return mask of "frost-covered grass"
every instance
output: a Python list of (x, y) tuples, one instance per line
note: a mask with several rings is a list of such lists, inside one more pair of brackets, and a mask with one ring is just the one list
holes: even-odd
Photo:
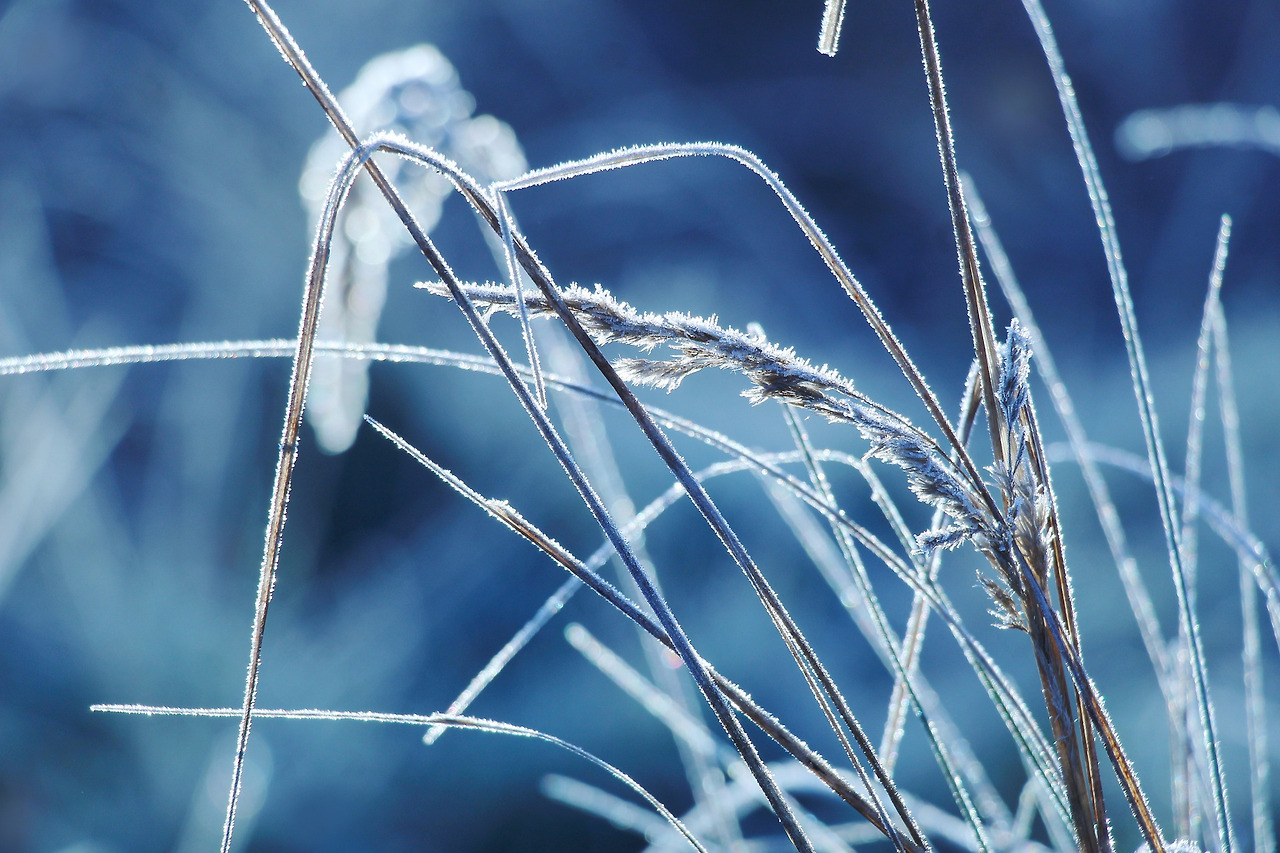
[[(972, 345), (945, 365), (971, 364), (965, 386), (940, 392), (961, 405), (950, 413), (865, 287), (781, 176), (745, 148), (719, 143), (641, 145), (531, 171), (510, 127), (476, 115), (450, 64), (426, 46), (377, 58), (336, 98), (268, 5), (250, 0), (262, 26), (338, 132), (315, 144), (301, 183), (316, 227), (295, 338), (67, 350), (0, 360), (0, 374), (247, 357), (290, 360), (271, 486), (227, 499), (252, 504), (269, 494), (256, 597), (215, 611), (214, 625), (172, 624), (173, 643), (226, 647), (230, 612), (251, 623), (243, 701), (235, 708), (211, 677), (196, 696), (127, 696), (129, 678), (108, 679), (97, 712), (238, 719), (233, 750), (215, 752), (202, 785), (226, 792), (221, 849), (254, 848), (253, 820), (279, 787), (306, 781), (260, 758), (260, 728), (382, 722), (421, 728), (426, 746), (406, 740), (403, 761), (454, 746), (450, 728), (546, 741), (588, 761), (544, 778), (545, 795), (640, 835), (655, 849), (968, 849), (1274, 849), (1264, 674), (1280, 639), (1280, 584), (1264, 541), (1249, 530), (1245, 476), (1268, 476), (1246, 460), (1221, 297), (1233, 221), (1222, 216), (1198, 336), (1185, 444), (1163, 429), (1110, 203), (1064, 61), (1037, 0), (1024, 0), (1055, 84), (1095, 220), (1123, 339), (1146, 460), (1091, 441), (1037, 319), (976, 188), (957, 159), (928, 2), (914, 5)], [(314, 707), (267, 707), (262, 698), (291, 656), (272, 657), (271, 599), (293, 539), (284, 522), (315, 448), (343, 454), (363, 435), (377, 436), (405, 467), (423, 466), (448, 488), (437, 498), (489, 522), (471, 537), (521, 537), (568, 576), (543, 602), (495, 583), (483, 593), (529, 616), (505, 645), (479, 624), (452, 629), (448, 648), (493, 658), (440, 708), (352, 710), (319, 694)], [(877, 342), (889, 357), (869, 384), (860, 365), (816, 364), (805, 343), (653, 305), (639, 311), (608, 292), (559, 283), (516, 216), (537, 220), (537, 189), (683, 158), (730, 162), (745, 180), (762, 179), (854, 307), (846, 332)], [(624, 725), (603, 743), (580, 743), (573, 732), (484, 717), (488, 692), (522, 671), (531, 648), (562, 631), (572, 648), (671, 733), (687, 790), (660, 779), (661, 792), (608, 753), (629, 738)], [(503, 446), (505, 465), (450, 458), (385, 424), (369, 389), (372, 362), (427, 364), (500, 377), (541, 440), (534, 447)], [(1101, 570), (1076, 571), (1076, 548), (1095, 561), (1106, 550), (1132, 616), (1125, 668), (1158, 694), (1159, 723), (1111, 708), (1092, 662), (1112, 652), (1089, 638)], [(482, 348), (479, 354), (379, 341), (379, 321), (402, 254), (418, 251), (432, 270), (416, 296), (455, 305)], [(78, 388), (63, 419), (93, 428), (68, 434), (45, 427), (50, 452), (8, 462), (11, 481), (85, 478), (109, 449), (112, 378)], [(735, 615), (771, 657), (754, 669), (707, 634), (720, 601), (693, 598), (673, 563), (727, 558), (757, 603), (752, 615)], [(742, 424), (757, 424), (760, 406), (787, 440), (770, 448), (750, 429), (709, 428), (677, 414), (692, 377), (710, 367), (740, 375)], [(371, 665), (397, 638), (370, 635), (288, 639), (279, 648), (304, 660), (286, 697), (306, 694), (308, 666), (346, 665), (370, 682), (407, 677), (395, 662)], [(474, 213), (492, 260), (456, 259), (431, 241), (446, 198), (457, 195)], [(573, 598), (640, 632), (639, 654), (622, 653), (578, 623), (556, 625)], [(668, 513), (693, 506), (720, 548), (655, 548)], [(142, 602), (172, 580), (142, 572), (125, 585), (95, 568), (86, 577), (121, 602)], [(555, 461), (537, 468), (532, 506), (497, 498), (505, 474), (537, 453)], [(1229, 498), (1203, 493), (1207, 411), (1215, 414)], [(1135, 471), (1151, 491), (1143, 518), (1117, 507), (1110, 468)], [(1054, 488), (1079, 471), (1102, 544), (1076, 542), (1089, 513), (1068, 509)], [(382, 609), (411, 608), (412, 592), (390, 589), (340, 606), (369, 611), (352, 625), (377, 625)], [(440, 394), (430, 406), (480, 431), (493, 403)], [(1230, 655), (1205, 643), (1206, 619), (1238, 622), (1240, 672), (1220, 665)], [(644, 505), (626, 463), (642, 451), (661, 461), (662, 488)], [(831, 55), (859, 10), (828, 0), (818, 46)], [(1207, 613), (1196, 590), (1201, 577), (1238, 579), (1239, 603)], [(193, 805), (178, 846), (207, 849), (217, 841), (208, 808)], [(591, 693), (541, 679), (535, 688), (564, 699), (566, 720), (593, 707)], [(756, 517), (738, 517), (746, 490), (714, 491), (721, 476), (754, 474)], [(830, 589), (824, 605), (796, 589), (801, 554)], [(585, 508), (605, 540), (554, 527), (568, 508)], [(433, 569), (481, 550), (423, 543)], [(1163, 560), (1135, 556), (1132, 530), (1163, 539)], [(178, 742), (190, 720), (123, 719), (122, 727), (164, 726)], [(884, 387), (888, 375), (911, 393), (887, 401), (862, 386)], [(168, 592), (226, 598), (211, 572), (204, 588)], [(494, 283), (472, 284), (453, 266), (469, 271), (487, 265)], [(1238, 767), (1225, 760), (1225, 741), (1245, 744)], [(130, 631), (106, 655), (129, 658)], [(427, 849), (450, 849), (448, 838), (415, 840)], [(1226, 545), (1201, 548), (1202, 525)], [(672, 392), (659, 409), (644, 386)], [(1226, 130), (1184, 144), (1221, 143)], [(989, 703), (986, 723), (966, 705)], [(127, 575), (128, 557), (103, 557)], [(191, 556), (176, 542), (170, 560)], [(157, 661), (154, 645), (135, 659)]]

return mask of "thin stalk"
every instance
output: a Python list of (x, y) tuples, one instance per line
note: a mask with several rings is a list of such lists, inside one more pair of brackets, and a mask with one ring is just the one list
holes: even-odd
[[(1257, 592), (1249, 570), (1249, 552), (1237, 547), (1240, 569), (1246, 726), (1249, 745), (1252, 797), (1251, 810), (1254, 848), (1257, 853), (1275, 853), (1276, 846), (1270, 800), (1270, 765), (1267, 746), (1267, 719), (1261, 657), (1261, 642), (1257, 610)], [(1248, 529), (1248, 515), (1244, 460), (1226, 320), (1220, 299), (1212, 307), (1212, 323), (1220, 417), (1222, 424), (1233, 515), (1237, 526)]]
[(823, 54), (832, 57), (836, 55), (843, 24), (845, 12), (846, 0), (826, 0), (818, 42), (818, 51)]
[(927, 0), (915, 0), (918, 29), (943, 173), (970, 325), (996, 465), (1002, 464), (1010, 451), (1001, 439), (1004, 433), (1003, 419), (995, 398), (995, 384), (999, 366), (992, 322), (977, 257), (976, 248), (966, 208), (957, 165), (938, 49)]
[[(1186, 446), (1184, 481), (1185, 487), (1181, 519), (1180, 556), (1188, 581), (1190, 608), (1195, 613), (1198, 566), (1197, 524), (1199, 517), (1205, 412), (1211, 353), (1213, 307), (1219, 303), (1231, 228), (1231, 218), (1224, 215), (1220, 222), (1196, 347), (1196, 363), (1193, 376)], [(1175, 742), (1186, 746), (1176, 751), (1176, 757), (1182, 760), (1182, 773), (1175, 773), (1175, 779), (1181, 778), (1181, 790), (1175, 789), (1175, 803), (1181, 807), (1178, 819), (1188, 838), (1197, 838), (1203, 806), (1194, 794), (1198, 787), (1193, 783), (1200, 775), (1200, 763), (1194, 747), (1194, 727), (1188, 718), (1194, 698), (1184, 688), (1175, 695), (1171, 722), (1177, 727), (1178, 737)], [(1186, 662), (1180, 661), (1180, 682), (1187, 683)], [(1189, 638), (1184, 634), (1178, 639), (1184, 648), (1189, 648)]]
[[(998, 365), (991, 319), (957, 167), (940, 62), (928, 0), (915, 0), (917, 22), (961, 273), (996, 467), (1002, 467), (1015, 449), (1006, 445), (1006, 438), (1011, 434), (994, 396)], [(1101, 801), (1100, 786), (1088, 746), (1091, 737), (1086, 716), (1071, 711), (1065, 701), (1069, 692), (1064, 676), (1050, 654), (1038, 654), (1050, 720), (1060, 752), (1062, 773), (1067, 785), (1078, 839), (1084, 853), (1106, 853), (1111, 846), (1104, 814), (1097, 812)], [(1078, 644), (1068, 597), (1059, 595), (1071, 635)], [(1043, 643), (1035, 618), (1027, 619), (1033, 641)], [(1063, 567), (1059, 561), (1058, 582), (1063, 583)], [(1077, 721), (1082, 729), (1077, 733)]]
[[(572, 457), (548, 418), (518, 376), (510, 360), (461, 289), (459, 281), (405, 205), (401, 197), (374, 162), (364, 163), (372, 178), (437, 274), (450, 288), (471, 327), (502, 370), (518, 399), (559, 461), (596, 520), (611, 540), (672, 640), (676, 650), (763, 789), (789, 837), (800, 852), (813, 849), (759, 755), (674, 616), (658, 592)], [(347, 117), (266, 0), (246, 0), (288, 63), (297, 72), (346, 142), (358, 149), (359, 141)], [(539, 272), (533, 277), (550, 299), (555, 290), (526, 245), (520, 240), (522, 264)], [(565, 313), (571, 330), (595, 350), (591, 358), (606, 362), (573, 318)], [(501, 229), (494, 212), (482, 194), (470, 200), (484, 208), (489, 226)], [(232, 824), (230, 817), (224, 830), (224, 849), (229, 847)], [(385, 140), (378, 147), (394, 148)]]
[(1234, 845), (1227, 794), (1222, 772), (1214, 714), (1208, 687), (1207, 668), (1199, 628), (1191, 603), (1188, 581), (1182, 565), (1178, 532), (1166, 453), (1159, 432), (1158, 421), (1135, 311), (1110, 204), (1065, 64), (1040, 0), (1024, 0), (1024, 5), (1041, 44), (1056, 87), (1099, 228), (1125, 344), (1148, 455), (1152, 462), (1157, 498), (1178, 601), (1180, 623), (1189, 641), (1191, 675), (1197, 702), (1214, 803), (1217, 833), (1224, 853), (1231, 853)]
[(509, 280), (516, 296), (519, 318), (529, 366), (533, 373), (535, 398), (539, 406), (545, 412), (547, 408), (547, 398), (540, 360), (526, 306), (523, 277), (517, 264), (513, 236), (513, 222), (504, 193), (494, 191), (491, 195), (491, 201), (500, 221), (500, 234), (503, 247), (503, 258)]
[(299, 433), (313, 361), (315, 337), (322, 305), (324, 282), (333, 230), (338, 212), (350, 189), (356, 170), (371, 157), (374, 149), (357, 147), (348, 158), (331, 188), (318, 229), (303, 296), (299, 331), (295, 349), (276, 465), (254, 611), (248, 668), (221, 844), (222, 853), (230, 853), (236, 811), (243, 783), (243, 770), (259, 680), (262, 646), (269, 605), (275, 584), (293, 472), (297, 462)]

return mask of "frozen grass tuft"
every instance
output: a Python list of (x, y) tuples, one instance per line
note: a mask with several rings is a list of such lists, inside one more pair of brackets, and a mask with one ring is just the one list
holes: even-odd
[[(475, 111), (450, 62), (427, 45), (378, 57), (336, 98), (268, 3), (250, 0), (251, 11), (337, 131), (313, 145), (300, 185), (316, 228), (295, 338), (81, 349), (0, 359), (0, 376), (133, 364), (241, 358), (289, 358), (291, 367), (254, 601), (246, 677), (240, 707), (95, 704), (95, 712), (238, 719), (220, 842), (223, 853), (247, 842), (238, 820), (256, 719), (377, 722), (415, 726), (434, 751), (447, 731), (469, 729), (548, 742), (603, 769), (621, 794), (555, 773), (542, 783), (548, 798), (638, 834), (653, 850), (743, 851), (782, 844), (800, 851), (1062, 850), (1108, 853), (1140, 843), (1152, 851), (1274, 849), (1264, 645), (1257, 610), (1263, 604), (1280, 645), (1280, 582), (1266, 546), (1249, 528), (1241, 431), (1222, 296), (1231, 219), (1222, 217), (1198, 334), (1184, 475), (1171, 468), (1113, 213), (1062, 53), (1038, 0), (1023, 3), (1057, 91), (1102, 242), (1147, 456), (1091, 443), (974, 181), (961, 173), (930, 3), (914, 0), (920, 48), (972, 346), (951, 358), (970, 367), (954, 421), (872, 298), (793, 191), (753, 152), (720, 142), (634, 146), (530, 171), (510, 126)], [(568, 574), (522, 624), (440, 713), (259, 708), (263, 654), (306, 415), (323, 450), (344, 453), (365, 426), (533, 550), (527, 554)], [(817, 366), (802, 342), (772, 342), (756, 324), (744, 330), (680, 311), (639, 311), (602, 287), (559, 286), (516, 215), (541, 186), (687, 157), (728, 159), (763, 180), (861, 317), (927, 415), (923, 427), (846, 379), (870, 368)], [(492, 470), (410, 442), (412, 423), (394, 430), (368, 410), (372, 362), (440, 365), (501, 378), (604, 540), (585, 558), (573, 551), (578, 536), (538, 526), (542, 508), (485, 494)], [(669, 733), (689, 791), (681, 814), (622, 769), (568, 738), (522, 724), (465, 715), (532, 647), (585, 587), (602, 613), (634, 628), (644, 648), (644, 666), (576, 621), (561, 631), (571, 649)], [(1167, 764), (1138, 765), (1152, 750), (1126, 747), (1145, 734), (1106, 706), (1080, 616), (1098, 604), (1093, 583), (1075, 584), (1066, 548), (1074, 540), (1049, 466), (1064, 460), (1080, 468), (1143, 647), (1167, 723)], [(710, 651), (702, 603), (668, 595), (672, 557), (644, 541), (689, 503), (745, 581), (758, 610), (744, 618), (795, 671), (725, 673)], [(1228, 768), (1218, 702), (1227, 678), (1210, 663), (1196, 591), (1213, 553), (1198, 540), (1202, 522), (1224, 540), (1238, 564), (1247, 771)], [(438, 277), (420, 289), (454, 303), (484, 355), (378, 341), (394, 258), (413, 247)], [(1133, 158), (1204, 145), (1268, 146), (1270, 113), (1217, 106), (1138, 115), (1120, 132)], [(778, 422), (791, 444), (761, 451), (756, 436), (722, 434), (642, 400), (647, 389), (662, 389), (679, 405), (691, 376), (712, 369), (735, 374), (747, 402)], [(1139, 564), (1102, 468), (1123, 467), (1150, 485), (1168, 557), (1161, 572)], [(502, 283), (466, 282), (431, 235), (452, 195), (473, 214)], [(847, 619), (837, 643), (797, 590), (790, 561), (779, 559), (756, 525), (811, 561)], [(115, 439), (103, 414), (115, 386), (103, 381), (74, 411), (94, 429), (57, 440), (86, 477)], [(612, 414), (637, 430), (660, 464), (665, 488), (646, 503), (634, 500)], [(1004, 731), (990, 738), (943, 692), (955, 679), (932, 666), (945, 653), (968, 667)], [(1215, 384), (1230, 501), (1210, 495), (1204, 468), (1211, 380)], [(734, 521), (714, 499), (709, 483), (758, 486), (764, 521)], [(843, 1), (825, 3), (818, 50), (834, 57), (847, 12)], [(976, 566), (985, 601), (975, 612), (945, 567), (958, 559)], [(1005, 325), (990, 304), (981, 261), (989, 266), (1012, 316)], [(1152, 586), (1173, 586), (1177, 629), (1170, 634)], [(35, 470), (11, 465), (5, 499), (13, 503)], [(869, 497), (880, 517), (857, 521), (849, 481)], [(694, 467), (676, 441), (709, 449), (717, 461)], [(1145, 785), (1168, 776), (1169, 805), (1154, 805)], [(862, 683), (848, 674), (865, 660), (885, 681)], [(57, 467), (65, 504), (83, 485)], [(805, 700), (773, 708), (775, 682)], [(1044, 388), (1057, 418), (1047, 426), (1035, 404)], [(1248, 803), (1248, 835), (1227, 791)], [(930, 619), (942, 621), (949, 642), (926, 634)], [(46, 525), (57, 507), (35, 507), (35, 524)], [(1043, 438), (1061, 423), (1066, 449)], [(524, 365), (511, 358), (504, 335), (523, 351)], [(806, 416), (829, 421), (811, 434)], [(1009, 797), (1010, 762), (1020, 769)]]

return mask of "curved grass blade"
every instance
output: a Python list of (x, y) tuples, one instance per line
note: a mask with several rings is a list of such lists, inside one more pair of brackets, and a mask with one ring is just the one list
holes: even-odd
[(504, 258), (510, 283), (517, 297), (518, 313), (529, 366), (533, 374), (535, 398), (540, 408), (546, 412), (547, 406), (547, 397), (538, 350), (535, 343), (524, 296), (523, 278), (517, 264), (514, 244), (512, 235), (514, 226), (512, 216), (503, 193), (494, 191), (491, 200), (501, 225), (500, 234), (504, 252)]
[(677, 158), (711, 156), (722, 157), (743, 166), (763, 180), (777, 196), (849, 297), (853, 300), (884, 347), (897, 364), (943, 434), (948, 444), (956, 453), (970, 483), (981, 491), (991, 511), (996, 512), (995, 504), (981, 487), (982, 477), (968, 455), (923, 375), (914, 364), (869, 296), (837, 253), (833, 245), (791, 191), (755, 154), (741, 147), (715, 142), (696, 142), (635, 146), (532, 171), (521, 177), (495, 184), (501, 190), (523, 189), (611, 170)]
[(274, 588), (293, 473), (297, 459), (300, 427), (314, 358), (314, 342), (322, 305), (324, 280), (336, 217), (359, 169), (373, 154), (374, 148), (359, 146), (347, 157), (333, 183), (318, 227), (302, 302), (302, 307), (270, 503), (252, 627), (249, 661), (221, 846), (222, 853), (230, 853), (236, 810), (241, 790), (244, 765), (258, 685), (262, 645), (269, 605)]
[[(509, 358), (460, 289), (455, 275), (377, 165), (371, 161), (365, 164), (369, 174), (434, 270), (451, 289), (469, 324), (504, 373), (512, 389), (595, 518), (614, 543), (616, 549), (675, 644), (677, 652), (762, 787), (797, 849), (805, 852), (812, 848), (754, 747), (730, 709), (727, 701), (704, 669), (686, 635), (638, 561), (548, 419), (518, 377)], [(246, 0), (285, 60), (295, 69), (342, 137), (353, 147), (361, 147), (349, 120), (266, 0)], [(483, 191), (461, 179), (462, 175), (453, 164), (429, 153), (379, 137), (376, 148), (394, 151), (440, 171), (456, 184), (474, 207), (496, 231), (502, 228)], [(647, 418), (598, 350), (567, 311), (562, 318), (623, 399), (633, 401), (642, 421)], [(556, 290), (549, 276), (521, 238), (517, 243), (523, 265), (550, 300), (555, 300)], [(231, 820), (224, 834), (229, 842)]]
[[(700, 853), (708, 853), (703, 845), (668, 808), (625, 772), (573, 743), (536, 729), (488, 719), (448, 714), (415, 715), (374, 712), (356, 712), (319, 709), (256, 709), (252, 712), (255, 717), (306, 720), (353, 721), (387, 723), (421, 726), (443, 726), (541, 740), (572, 753), (594, 764), (638, 794)], [(91, 705), (91, 711), (156, 716), (232, 717), (240, 715), (240, 708), (197, 708), (133, 705), (104, 705)]]

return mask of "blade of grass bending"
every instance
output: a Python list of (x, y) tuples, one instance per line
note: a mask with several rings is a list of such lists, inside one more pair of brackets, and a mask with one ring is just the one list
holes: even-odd
[(293, 474), (297, 459), (300, 428), (314, 356), (314, 341), (322, 306), (324, 279), (336, 216), (349, 192), (357, 170), (372, 156), (374, 148), (359, 146), (347, 156), (332, 184), (317, 231), (302, 300), (301, 313), (270, 503), (252, 625), (249, 661), (221, 846), (222, 853), (230, 853), (236, 811), (243, 780), (243, 772), (259, 678), (262, 645), (269, 605), (274, 587)]
[(714, 142), (677, 143), (630, 147), (532, 171), (523, 176), (495, 185), (502, 190), (522, 189), (596, 173), (677, 158), (709, 156), (722, 157), (743, 166), (763, 180), (775, 194), (863, 316), (904, 375), (953, 450), (957, 452), (966, 477), (993, 514), (999, 514), (994, 501), (983, 486), (982, 477), (968, 455), (963, 453), (961, 443), (924, 377), (900, 343), (870, 297), (842, 260), (830, 241), (794, 195), (779, 178), (753, 153), (737, 146)]
[[(926, 845), (889, 777), (880, 764), (869, 741), (837, 687), (770, 585), (708, 494), (696, 480), (661, 428), (646, 411), (600, 351), (598, 345), (585, 331), (550, 280), (549, 274), (531, 253), (522, 258), (547, 300), (609, 383), (666, 465), (685, 486), (690, 498), (748, 579), (789, 650), (858, 772), (863, 773), (834, 715), (854, 737), (880, 783), (885, 789), (901, 819), (917, 844)], [(457, 181), (479, 212), (483, 196), (474, 192), (468, 193), (462, 185), (466, 177), (459, 174)], [(834, 713), (828, 706), (824, 694), (835, 707)]]
[[(604, 529), (674, 643), (675, 648), (758, 781), (795, 846), (803, 852), (812, 848), (776, 785), (769, 777), (768, 771), (716, 684), (712, 681), (676, 619), (643, 570), (548, 419), (519, 378), (509, 358), (475, 311), (452, 271), (376, 164), (369, 160), (366, 169), (436, 273), (448, 285), (471, 327), (504, 373), (512, 389), (599, 524)], [(357, 136), (344, 113), (266, 0), (246, 0), (287, 62), (297, 72), (343, 138), (352, 146), (358, 146)], [(523, 264), (549, 299), (555, 299), (555, 288), (522, 239), (517, 241)], [(495, 231), (501, 228), (483, 192), (465, 195)], [(566, 313), (562, 315), (576, 337), (594, 347), (574, 319)], [(420, 159), (453, 179), (447, 164), (423, 155)], [(612, 372), (597, 349), (588, 353)], [(394, 148), (384, 138), (377, 147), (387, 149)]]
[[(1259, 853), (1275, 853), (1276, 846), (1270, 800), (1267, 724), (1261, 655), (1261, 643), (1257, 612), (1257, 594), (1249, 572), (1249, 553), (1237, 547), (1240, 569), (1246, 726), (1249, 748), (1252, 796), (1251, 811), (1254, 849)], [(1226, 318), (1219, 298), (1212, 306), (1213, 339), (1220, 418), (1222, 424), (1233, 515), (1237, 526), (1248, 529), (1248, 516), (1240, 422), (1232, 370)]]
[[(911, 830), (911, 819), (897, 796), (892, 783), (880, 765), (868, 740), (850, 711), (842, 695), (758, 568), (754, 563), (707, 494), (690, 474), (666, 437), (599, 353), (596, 342), (582, 330), (574, 318), (575, 336), (580, 335), (584, 349), (590, 350), (593, 360), (599, 358), (598, 365), (668, 466), (685, 485), (692, 499), (750, 581), (809, 684), (811, 691), (819, 702), (855, 766), (856, 760), (822, 694), (830, 698), (843, 724), (854, 736), (880, 782), (885, 788), (904, 822)], [(546, 311), (546, 305), (554, 305), (556, 313), (565, 319), (574, 317), (566, 302), (551, 287), (543, 287), (546, 301), (538, 310)], [(478, 288), (476, 299), (491, 299), (489, 292)], [(572, 295), (576, 306), (580, 297), (576, 293)], [(442, 287), (431, 287), (435, 292), (442, 292)], [(623, 310), (621, 305), (610, 310)]]
[[(527, 246), (520, 234), (513, 235), (522, 263), (556, 313), (609, 384), (664, 463), (685, 487), (688, 495), (751, 584), (783, 640), (791, 652), (820, 704), (825, 703), (820, 694), (828, 696), (842, 724), (853, 736), (914, 842), (921, 847), (929, 846), (912, 819), (893, 782), (880, 763), (871, 744), (831, 676), (707, 492), (699, 484), (662, 429), (642, 405), (568, 307), (546, 269)], [(394, 147), (397, 153), (433, 166), (446, 174), (472, 206), (492, 226), (497, 225), (485, 192), (467, 175), (434, 153), (387, 139), (383, 147)], [(455, 300), (468, 298), (455, 281), (442, 277)], [(643, 571), (627, 562), (634, 575)], [(518, 395), (525, 391), (513, 383)], [(895, 834), (896, 826), (886, 823)], [(836, 731), (844, 741), (838, 725)]]
[[(255, 709), (254, 717), (315, 720), (377, 722), (421, 726), (445, 726), (540, 740), (570, 752), (594, 764), (638, 794), (697, 850), (706, 853), (706, 848), (668, 808), (625, 772), (573, 743), (536, 729), (499, 721), (459, 715), (441, 714), (420, 715), (365, 712), (336, 711), (320, 709)], [(164, 716), (227, 717), (240, 715), (240, 710), (232, 708), (197, 708), (133, 705), (92, 705), (91, 711)]]
[(1050, 24), (1039, 0), (1023, 0), (1047, 61), (1061, 103), (1101, 237), (1130, 366), (1131, 376), (1147, 449), (1155, 477), (1155, 486), (1179, 607), (1179, 616), (1190, 642), (1190, 665), (1213, 794), (1218, 838), (1224, 853), (1231, 853), (1234, 846), (1227, 795), (1221, 767), (1217, 737), (1198, 622), (1190, 608), (1188, 585), (1181, 561), (1174, 504), (1165, 449), (1162, 442), (1143, 349), (1110, 204), (1074, 92)]

